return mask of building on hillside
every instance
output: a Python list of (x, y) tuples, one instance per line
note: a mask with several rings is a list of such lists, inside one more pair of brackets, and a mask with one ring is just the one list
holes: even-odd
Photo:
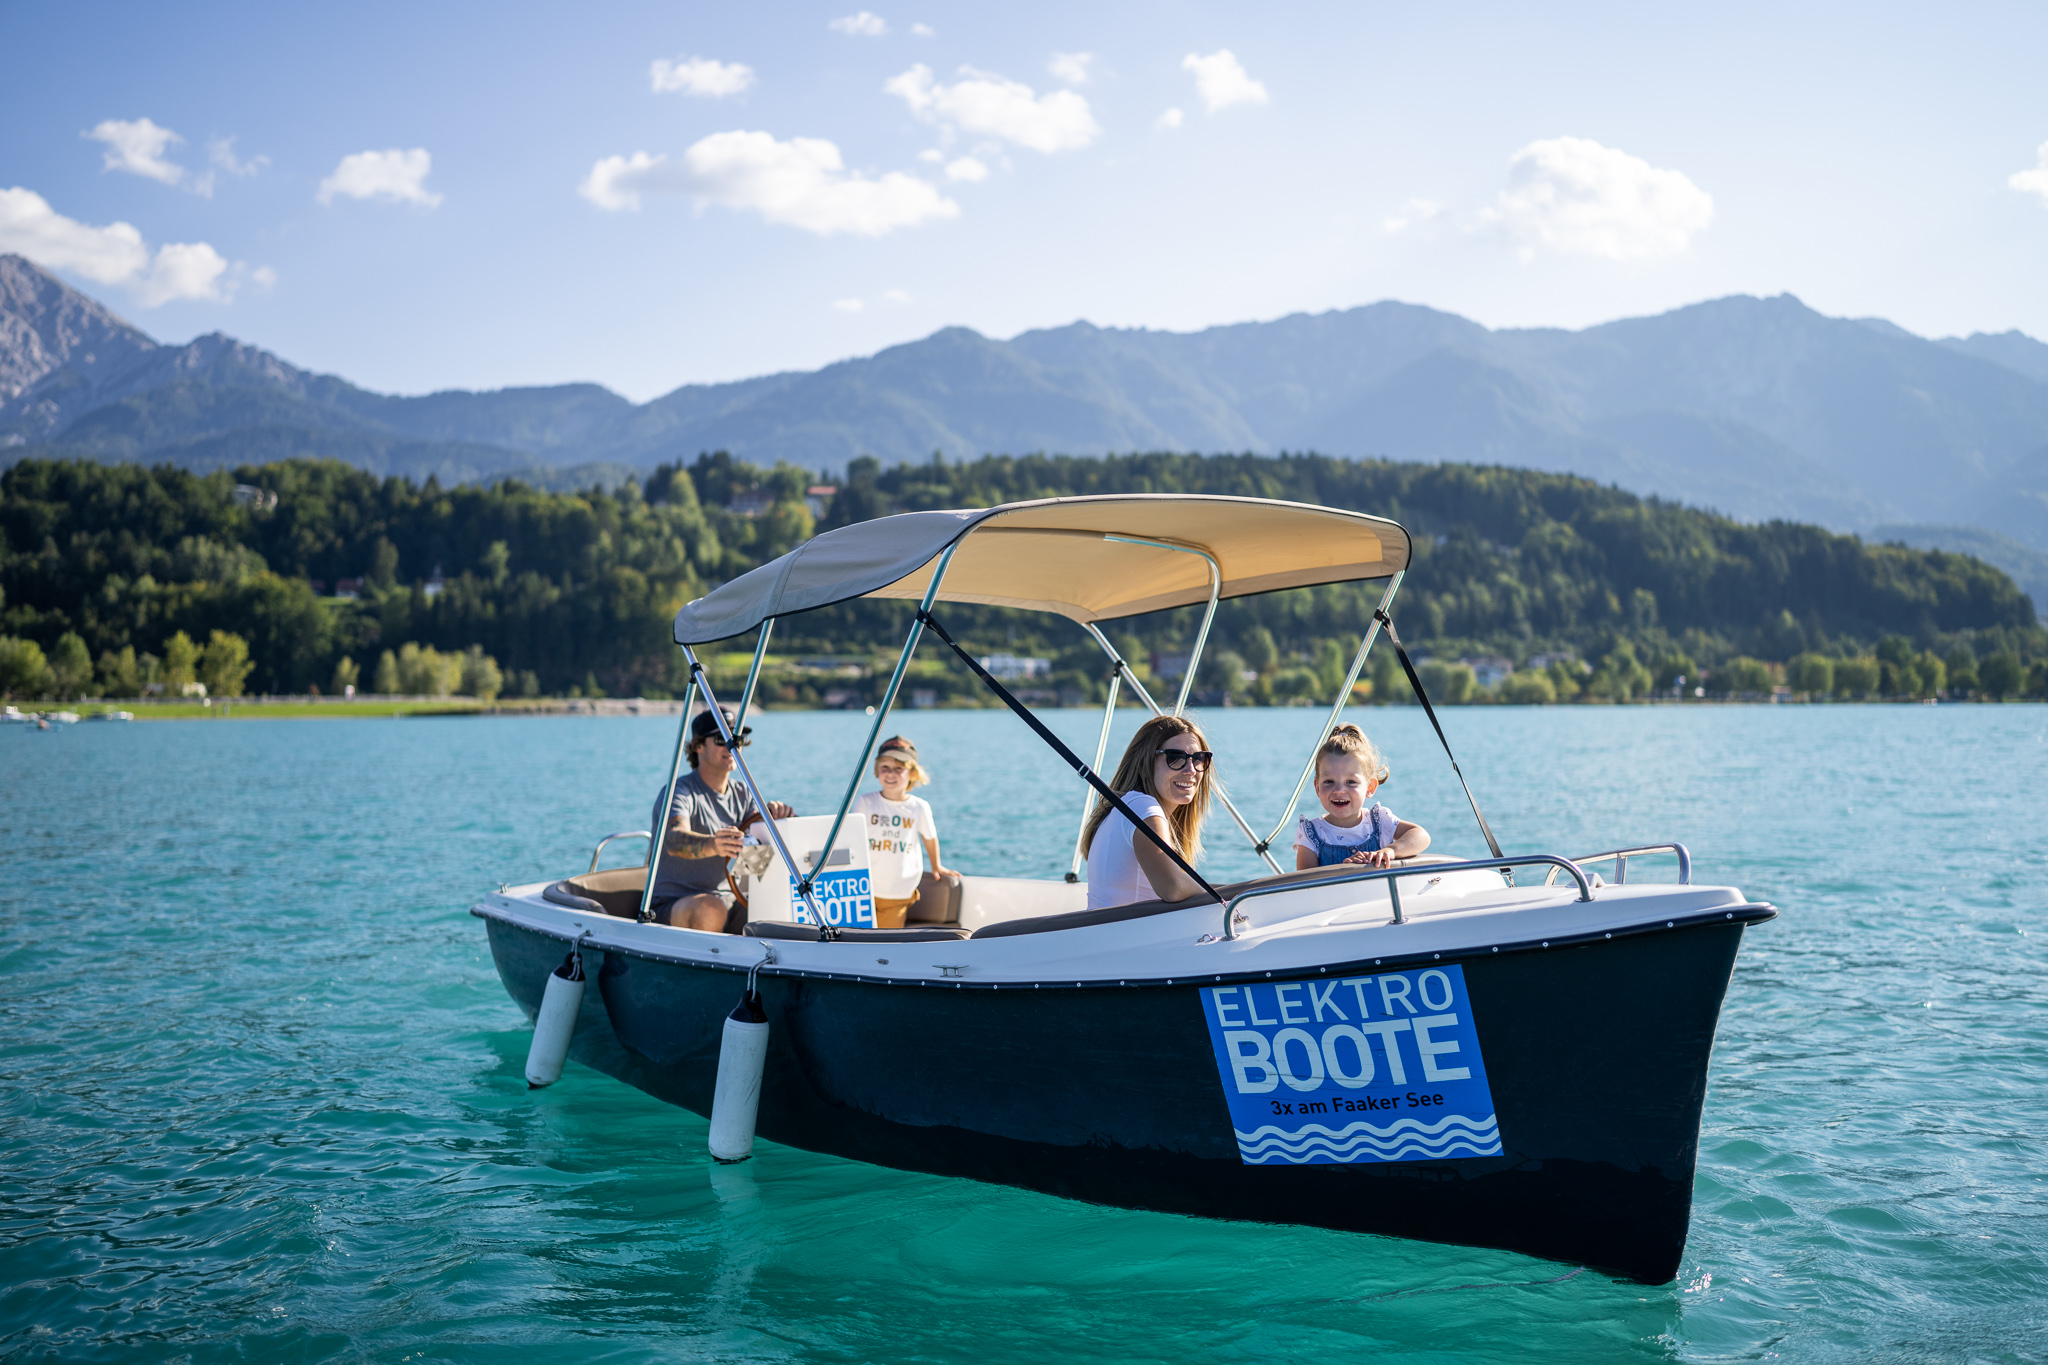
[(1026, 681), (1050, 676), (1052, 663), (1050, 659), (1003, 654), (995, 654), (987, 656), (981, 656), (977, 662), (993, 676), (1002, 681)]
[(1515, 671), (1513, 660), (1500, 656), (1484, 655), (1462, 658), (1458, 662), (1472, 670), (1478, 686), (1490, 690)]
[(817, 484), (807, 487), (805, 501), (813, 519), (822, 519), (838, 490), (835, 485)]

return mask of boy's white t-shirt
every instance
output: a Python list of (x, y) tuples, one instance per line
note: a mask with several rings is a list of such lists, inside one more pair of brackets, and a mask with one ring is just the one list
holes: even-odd
[[(1112, 807), (1096, 830), (1087, 855), (1087, 909), (1098, 909), (1158, 899), (1133, 850), (1133, 840), (1141, 837), (1128, 819)], [(1138, 791), (1121, 793), (1126, 804), (1141, 819), (1165, 815), (1162, 805), (1154, 798)]]
[(922, 798), (912, 795), (902, 802), (889, 801), (880, 790), (862, 793), (852, 805), (852, 812), (865, 818), (867, 825), (872, 895), (880, 898), (901, 899), (915, 896), (924, 868), (923, 839), (937, 839), (932, 807)]

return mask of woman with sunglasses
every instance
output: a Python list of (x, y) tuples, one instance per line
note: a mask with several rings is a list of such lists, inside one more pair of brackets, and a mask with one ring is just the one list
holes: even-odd
[[(1131, 739), (1110, 784), (1136, 816), (1172, 845), (1191, 866), (1201, 854), (1200, 831), (1210, 797), (1213, 755), (1199, 726), (1182, 716), (1161, 715), (1146, 722)], [(1097, 909), (1156, 899), (1178, 902), (1198, 892), (1199, 886), (1106, 799), (1099, 799), (1084, 829), (1082, 847), (1088, 861), (1088, 909)]]
[[(737, 759), (719, 734), (716, 721), (708, 709), (693, 719), (686, 754), (691, 771), (681, 776), (670, 793), (656, 795), (652, 828), (667, 827), (649, 909), (656, 923), (713, 932), (740, 933), (745, 924), (745, 912), (736, 905), (727, 887), (727, 861), (741, 851), (745, 828), (762, 818), (745, 784), (735, 779)], [(794, 813), (784, 802), (769, 802), (768, 814), (779, 821)], [(751, 726), (734, 734), (741, 748), (750, 743)], [(729, 730), (735, 719), (730, 708), (721, 708)]]

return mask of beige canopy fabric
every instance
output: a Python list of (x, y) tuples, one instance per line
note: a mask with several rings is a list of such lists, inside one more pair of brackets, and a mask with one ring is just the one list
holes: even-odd
[[(939, 555), (957, 541), (938, 599), (1046, 611), (1086, 624), (1208, 601), (1212, 556), (1221, 575), (1219, 597), (1228, 598), (1297, 587), (1383, 577), (1405, 569), (1411, 556), (1408, 533), (1394, 521), (1337, 509), (1262, 499), (1176, 494), (1133, 494), (1049, 499), (974, 510), (905, 513), (830, 531), (685, 606), (675, 618), (676, 642), (695, 645), (746, 633), (764, 620), (864, 596), (922, 600)], [(1129, 540), (1163, 542), (1179, 550)]]

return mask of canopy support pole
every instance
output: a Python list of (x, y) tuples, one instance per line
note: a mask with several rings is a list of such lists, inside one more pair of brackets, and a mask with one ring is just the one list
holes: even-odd
[(1405, 569), (1392, 575), (1331, 709), (1311, 749), (1305, 765), (1275, 827), (1258, 846), (1263, 853), (1285, 829), (1293, 817), (1304, 788), (1315, 772), (1318, 752), (1339, 721), (1378, 634), (1389, 607), (1405, 575)]
[[(930, 581), (884, 694), (877, 707), (874, 720), (833, 823), (825, 839), (821, 858), (828, 856), (847, 815), (882, 729), (886, 723), (904, 675), (921, 638), (927, 613), (936, 600), (945, 574), (960, 541), (956, 540), (939, 557), (933, 569)], [(809, 887), (811, 873), (805, 873), (803, 885)]]
[[(1110, 673), (1107, 689), (1107, 697), (1093, 767), (1099, 775), (1104, 762), (1122, 677), (1121, 668), (1114, 668)], [(1081, 818), (1069, 871), (1065, 876), (1066, 883), (1079, 882), (1079, 873), (1085, 854), (1082, 842), (1096, 798), (1092, 790), (1084, 785)]]
[(1179, 717), (1185, 709), (1209, 635), (1218, 604), (1220, 589), (1220, 567), (1213, 555), (1202, 549), (1160, 541), (1111, 534), (1103, 536), (1106, 541), (1146, 546), (1200, 556), (1206, 563), (1210, 579), (1210, 592), (1206, 609), (1172, 714)]
[(759, 630), (756, 648), (738, 705), (733, 725), (736, 733), (744, 731), (747, 713), (750, 707), (764, 662), (775, 619), (771, 617), (763, 620)]
[(645, 923), (651, 921), (651, 900), (673, 806), (674, 788), (679, 779), (686, 751), (692, 706), (697, 694), (697, 679), (694, 671), (685, 696), (670, 775), (662, 794), (659, 819), (653, 832), (648, 861), (648, 868), (637, 918), (638, 922)]
[[(775, 821), (767, 813), (768, 802), (745, 759), (734, 729), (727, 721), (713, 693), (703, 666), (691, 646), (681, 645), (690, 666), (694, 687), (701, 688), (721, 739), (735, 760), (739, 774), (753, 798), (756, 810), (774, 848), (786, 866), (794, 872), (797, 866)], [(797, 888), (820, 926), (822, 938), (830, 938), (834, 936), (813, 893), (811, 875), (805, 873)]]
[[(1115, 666), (1117, 673), (1126, 681), (1142, 704), (1156, 716), (1167, 714), (1137, 679), (1126, 661), (1094, 623), (1085, 623), (1084, 627)], [(1249, 843), (1276, 874), (1284, 870), (1258, 840), (1251, 826), (1217, 782), (1211, 789), (1241, 830)], [(1099, 772), (1102, 759), (1099, 754), (1096, 766)]]

